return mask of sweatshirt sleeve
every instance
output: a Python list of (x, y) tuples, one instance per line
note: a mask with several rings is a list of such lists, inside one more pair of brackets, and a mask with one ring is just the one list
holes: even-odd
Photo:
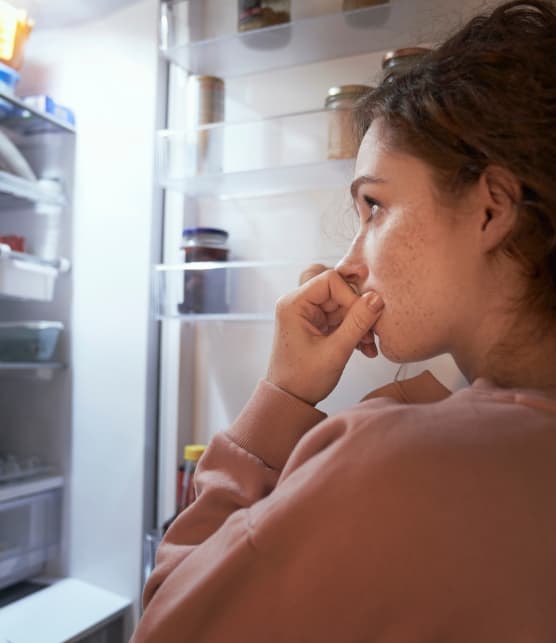
[[(159, 587), (187, 563), (187, 559), (195, 553), (195, 560), (203, 564), (206, 541), (228, 521), (228, 530), (239, 537), (244, 528), (240, 517), (233, 517), (234, 513), (251, 505), (272, 491), (291, 452), (303, 435), (327, 416), (322, 412), (265, 381), (261, 381), (243, 410), (228, 431), (216, 434), (199, 462), (195, 476), (195, 483), (198, 496), (195, 502), (177, 517), (168, 530), (157, 552), (156, 566), (146, 584), (143, 596), (143, 607), (147, 608)], [(143, 638), (140, 627), (134, 641), (157, 640)], [(189, 577), (195, 577), (194, 565), (192, 561)]]

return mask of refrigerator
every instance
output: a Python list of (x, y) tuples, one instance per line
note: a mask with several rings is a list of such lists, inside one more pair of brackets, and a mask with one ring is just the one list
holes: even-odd
[[(13, 139), (38, 175), (57, 187), (64, 202), (44, 205), (45, 197), (0, 199), (0, 234), (25, 233), (36, 255), (58, 266), (52, 301), (0, 298), (0, 322), (42, 320), (65, 324), (54, 361), (46, 368), (0, 369), (0, 454), (36, 458), (49, 468), (38, 488), (15, 484), (0, 489), (0, 571), (40, 550), (34, 582), (45, 587), (19, 598), (0, 591), (0, 641), (46, 643), (61, 641), (127, 641), (140, 613), (145, 534), (174, 515), (176, 504), (176, 474), (186, 443), (206, 443), (233, 421), (266, 369), (273, 332), (273, 306), (278, 297), (296, 287), (299, 273), (315, 260), (333, 266), (348, 245), (356, 223), (348, 192), (354, 158), (330, 158), (330, 113), (323, 107), (330, 87), (379, 82), (384, 51), (412, 45), (431, 45), (477, 10), (495, 2), (422, 0), (401, 0), (345, 11), (340, 0), (290, 0), (289, 21), (258, 32), (238, 32), (238, 3), (230, 0), (17, 1), (12, 4), (28, 9), (36, 21), (27, 49), (16, 96), (47, 95), (76, 112), (76, 126), (62, 128), (55, 117), (52, 131), (14, 132), (0, 119), (0, 128)], [(331, 414), (353, 404), (375, 387), (428, 368), (452, 391), (465, 383), (449, 356), (401, 368), (380, 357), (372, 361), (354, 353), (336, 391), (318, 407)], [(182, 230), (200, 226), (227, 230), (230, 260), (219, 265), (196, 266), (183, 263)], [(196, 130), (191, 101), (191, 75), (212, 75), (224, 79), (225, 120)], [(187, 276), (217, 271), (226, 284), (225, 306), (219, 311), (182, 312)], [(199, 169), (199, 141), (208, 141), (202, 152), (210, 162)], [(31, 535), (50, 534), (33, 549)], [(25, 113), (16, 98), (2, 98)], [(50, 120), (41, 112), (34, 115), (43, 125)]]

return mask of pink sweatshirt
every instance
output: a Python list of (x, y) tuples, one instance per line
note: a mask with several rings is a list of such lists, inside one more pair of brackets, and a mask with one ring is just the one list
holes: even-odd
[(230, 430), (214, 436), (195, 474), (199, 497), (170, 527), (157, 555), (157, 565), (144, 590), (145, 611), (132, 639), (133, 643), (364, 643), (555, 643), (556, 639), (556, 402), (535, 391), (499, 389), (482, 380), (451, 395), (427, 371), (420, 377), (380, 390), (350, 410), (328, 419), (319, 411), (263, 381)]

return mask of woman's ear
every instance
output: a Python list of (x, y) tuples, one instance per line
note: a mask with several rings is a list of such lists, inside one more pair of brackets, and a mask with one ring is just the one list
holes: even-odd
[(518, 204), (521, 198), (521, 185), (513, 173), (502, 167), (493, 165), (487, 167), (479, 179), (479, 187), (482, 205), (481, 220), (481, 246), (484, 252), (492, 252), (502, 245), (505, 240), (511, 233), (517, 223)]

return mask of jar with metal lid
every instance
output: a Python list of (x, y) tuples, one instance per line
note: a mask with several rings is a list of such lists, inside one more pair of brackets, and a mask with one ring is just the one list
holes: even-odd
[(202, 75), (192, 75), (188, 77), (186, 112), (188, 127), (187, 145), (188, 149), (188, 162), (190, 166), (190, 174), (219, 172), (222, 168), (222, 133), (219, 128), (197, 129), (198, 127), (223, 121), (225, 113), (225, 91), (223, 79), (214, 76)]
[(390, 1), (388, 0), (343, 0), (342, 5), (342, 10), (347, 11), (374, 6), (386, 4)]
[(328, 150), (328, 159), (335, 159), (354, 158), (357, 154), (358, 143), (354, 133), (353, 110), (357, 100), (374, 88), (366, 85), (344, 85), (330, 88), (325, 101), (326, 110), (330, 110), (329, 121)]
[(387, 52), (384, 56), (382, 61), (383, 77), (383, 81), (387, 81), (393, 77), (403, 75), (419, 60), (432, 50), (428, 48), (422, 47), (408, 47)]
[(254, 30), (285, 23), (290, 22), (290, 0), (239, 0), (238, 5), (238, 31), (243, 31)]
[[(198, 313), (228, 313), (228, 270), (221, 267), (214, 267), (209, 270), (201, 268), (186, 269), (184, 279), (184, 293), (183, 302), (178, 304), (178, 311), (183, 314)], [(200, 262), (224, 262), (228, 260), (229, 250), (227, 246), (228, 232), (219, 228), (200, 227), (184, 229), (183, 234), (183, 243), (184, 259), (185, 263)]]

